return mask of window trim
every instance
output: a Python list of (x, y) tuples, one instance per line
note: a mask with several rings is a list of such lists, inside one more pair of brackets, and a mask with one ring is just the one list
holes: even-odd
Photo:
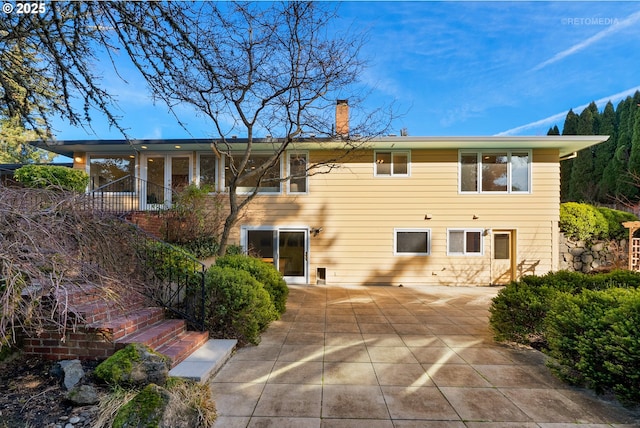
[(199, 189), (201, 186), (201, 176), (202, 178), (201, 169), (201, 156), (205, 155), (208, 156), (212, 156), (215, 158), (214, 167), (214, 183), (213, 187), (215, 192), (219, 190), (219, 166), (220, 158), (214, 154), (209, 152), (198, 152), (196, 158), (195, 174), (194, 175), (195, 179), (195, 183)]
[[(393, 246), (394, 255), (399, 256), (431, 256), (432, 233), (430, 228), (394, 228), (394, 233), (393, 237), (394, 247)], [(398, 232), (419, 232), (427, 234), (427, 249), (425, 253), (421, 252), (398, 252)]]
[[(280, 155), (279, 160), (279, 172), (278, 191), (262, 191), (258, 188), (256, 193), (259, 195), (281, 195), (283, 192), (283, 183), (282, 179), (285, 168), (282, 155)], [(223, 162), (224, 168), (222, 168), (221, 181), (221, 187), (225, 193), (229, 193), (229, 189), (226, 183), (226, 164), (228, 157), (225, 153), (221, 162)], [(253, 193), (253, 190), (246, 191), (240, 189), (249, 189), (246, 187), (242, 187), (238, 186), (236, 189), (236, 194), (241, 195), (248, 195)], [(254, 155), (258, 156), (263, 155), (269, 156), (273, 154), (272, 152), (252, 152), (250, 156)], [(243, 153), (234, 153), (234, 155), (239, 155)]]
[[(138, 191), (135, 179), (137, 178), (138, 162), (138, 156), (135, 154), (112, 153), (110, 152), (108, 153), (85, 153), (86, 159), (85, 171), (89, 177), (89, 182), (87, 185), (87, 192), (97, 193), (98, 194), (121, 195), (136, 195)], [(111, 192), (96, 192), (97, 189), (91, 190), (91, 158), (102, 158), (106, 156), (119, 157), (125, 157), (131, 159), (133, 163), (133, 176), (134, 180), (133, 185), (133, 191)]]
[[(484, 240), (484, 229), (480, 228), (447, 228), (447, 256), (466, 256), (473, 257), (484, 256), (484, 249), (485, 245)], [(467, 238), (467, 232), (475, 232), (480, 234), (480, 252), (467, 252), (466, 248)], [(450, 232), (464, 232), (463, 251), (461, 252), (453, 252), (450, 247), (451, 243)]]
[[(532, 149), (502, 149), (498, 148), (492, 149), (487, 149), (474, 150), (468, 149), (459, 149), (458, 154), (458, 194), (488, 194), (492, 195), (501, 194), (532, 194)], [(495, 154), (498, 153), (506, 153), (508, 158), (507, 163), (507, 180), (506, 191), (498, 191), (482, 190), (482, 164), (483, 154)], [(528, 158), (527, 167), (527, 174), (528, 190), (522, 191), (512, 190), (513, 184), (513, 168), (512, 157), (514, 153), (526, 153)], [(472, 191), (468, 190), (462, 190), (462, 178), (463, 172), (462, 155), (476, 154), (476, 190)]]
[(309, 151), (291, 151), (286, 153), (286, 159), (287, 160), (286, 167), (286, 171), (287, 177), (289, 177), (286, 181), (286, 193), (294, 195), (304, 195), (309, 193), (309, 176), (305, 174), (304, 181), (305, 179), (305, 191), (291, 191), (291, 160), (292, 156), (304, 155), (308, 166), (309, 162)]
[[(375, 150), (373, 158), (373, 167), (374, 177), (411, 177), (411, 150)], [(390, 174), (378, 174), (377, 161), (377, 157), (378, 153), (389, 153), (391, 156), (391, 161)], [(394, 154), (405, 154), (407, 158), (407, 174), (394, 174), (393, 170), (394, 160)]]

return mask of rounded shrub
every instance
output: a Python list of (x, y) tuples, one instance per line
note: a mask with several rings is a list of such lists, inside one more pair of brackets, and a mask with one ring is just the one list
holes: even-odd
[(588, 204), (572, 202), (568, 202), (560, 205), (560, 220), (559, 224), (560, 230), (564, 232), (566, 236), (579, 240), (588, 241), (608, 236), (608, 222), (599, 210), (595, 207)]
[(270, 296), (261, 283), (247, 272), (229, 267), (213, 266), (207, 270), (205, 282), (207, 293), (205, 323), (207, 328), (214, 337), (225, 338), (236, 338), (241, 343), (248, 343), (255, 344), (259, 343), (259, 335), (278, 315)]
[(274, 305), (279, 314), (285, 313), (286, 307), (286, 303), (289, 290), (280, 272), (271, 264), (263, 261), (257, 258), (244, 255), (227, 255), (216, 260), (216, 265), (222, 267), (229, 267), (242, 270), (247, 272), (253, 277), (264, 285), (264, 287), (270, 295)]
[(608, 239), (623, 239), (628, 237), (628, 229), (621, 225), (623, 222), (632, 221), (637, 221), (638, 219), (636, 215), (628, 212), (602, 207), (597, 207), (598, 210), (606, 220), (608, 225)]
[(549, 347), (549, 353), (554, 359), (550, 366), (561, 378), (575, 384), (585, 385), (593, 389), (598, 393), (613, 391), (622, 402), (640, 403), (640, 373), (637, 369), (640, 364), (640, 331), (637, 327), (640, 320), (640, 289), (611, 288), (606, 290), (582, 290), (579, 294), (559, 293), (555, 298), (544, 322), (544, 327)]
[(79, 192), (84, 192), (89, 182), (89, 178), (86, 172), (81, 170), (61, 166), (49, 165), (25, 165), (15, 171), (14, 178), (21, 183), (28, 187), (37, 188), (58, 188), (64, 190)]

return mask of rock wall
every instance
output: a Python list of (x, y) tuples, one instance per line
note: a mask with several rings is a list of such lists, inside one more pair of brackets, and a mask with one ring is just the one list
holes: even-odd
[(576, 241), (566, 237), (560, 232), (560, 248), (559, 269), (586, 273), (595, 271), (610, 270), (616, 268), (626, 268), (628, 265), (628, 241), (625, 239), (618, 241), (599, 241), (591, 243), (583, 241)]

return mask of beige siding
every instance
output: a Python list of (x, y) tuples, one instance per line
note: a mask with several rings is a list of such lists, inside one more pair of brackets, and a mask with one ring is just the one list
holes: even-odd
[[(233, 239), (238, 243), (240, 226), (292, 226), (323, 227), (323, 232), (316, 237), (310, 237), (310, 282), (315, 283), (316, 267), (327, 268), (327, 284), (377, 284), (408, 285), (431, 284), (456, 285), (487, 285), (491, 283), (491, 235), (484, 237), (484, 254), (480, 256), (447, 256), (447, 228), (466, 228), (515, 230), (517, 235), (517, 274), (542, 274), (557, 267), (557, 243), (554, 237), (557, 231), (559, 199), (559, 174), (558, 149), (533, 150), (532, 189), (531, 194), (458, 194), (458, 152), (454, 150), (414, 150), (411, 154), (411, 177), (374, 177), (373, 151), (364, 153), (331, 173), (312, 176), (309, 180), (309, 195), (259, 196), (252, 204), (248, 213), (238, 226)], [(394, 228), (426, 228), (431, 230), (431, 254), (427, 256), (394, 255)], [(311, 152), (310, 162), (318, 162), (326, 155), (321, 152)], [(426, 213), (431, 215), (431, 220), (425, 220)]]

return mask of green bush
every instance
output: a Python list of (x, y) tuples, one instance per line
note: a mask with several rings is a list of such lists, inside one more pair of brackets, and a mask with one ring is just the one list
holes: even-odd
[(544, 346), (543, 321), (549, 308), (552, 298), (556, 291), (552, 288), (541, 283), (523, 281), (521, 282), (513, 282), (499, 291), (497, 295), (493, 300), (489, 309), (490, 313), (490, 325), (493, 330), (496, 340), (503, 341), (511, 341), (524, 344), (538, 343)]
[(611, 288), (606, 290), (582, 290), (579, 294), (559, 293), (554, 300), (545, 320), (544, 326), (549, 348), (549, 353), (554, 359), (551, 368), (562, 378), (572, 383), (585, 385), (593, 389), (598, 393), (613, 391), (621, 401), (631, 403), (640, 403), (640, 373), (637, 369), (640, 365), (640, 331), (638, 327), (640, 320), (640, 289)]
[(34, 188), (47, 188), (52, 187), (81, 193), (85, 191), (89, 182), (89, 178), (86, 172), (81, 170), (61, 166), (49, 165), (25, 165), (15, 171), (14, 178), (26, 186)]
[(261, 283), (254, 278), (247, 272), (229, 267), (212, 266), (207, 270), (206, 277), (207, 294), (205, 324), (214, 337), (235, 338), (241, 343), (248, 343), (257, 344), (259, 340), (259, 335), (278, 315), (270, 296)]
[(611, 209), (604, 207), (597, 207), (598, 210), (606, 220), (608, 224), (608, 238), (618, 240), (623, 239), (628, 237), (628, 229), (621, 225), (623, 222), (632, 221), (636, 221), (639, 219), (634, 214), (627, 212)]
[(608, 222), (601, 212), (593, 206), (588, 204), (572, 202), (568, 202), (560, 205), (560, 218), (559, 227), (567, 236), (576, 239), (586, 241), (607, 237), (608, 235)]
[(279, 314), (286, 312), (286, 303), (289, 291), (285, 281), (280, 273), (273, 265), (256, 258), (244, 255), (227, 255), (216, 260), (216, 265), (222, 267), (230, 267), (248, 272), (252, 276), (264, 285), (264, 287), (270, 295), (274, 305)]

